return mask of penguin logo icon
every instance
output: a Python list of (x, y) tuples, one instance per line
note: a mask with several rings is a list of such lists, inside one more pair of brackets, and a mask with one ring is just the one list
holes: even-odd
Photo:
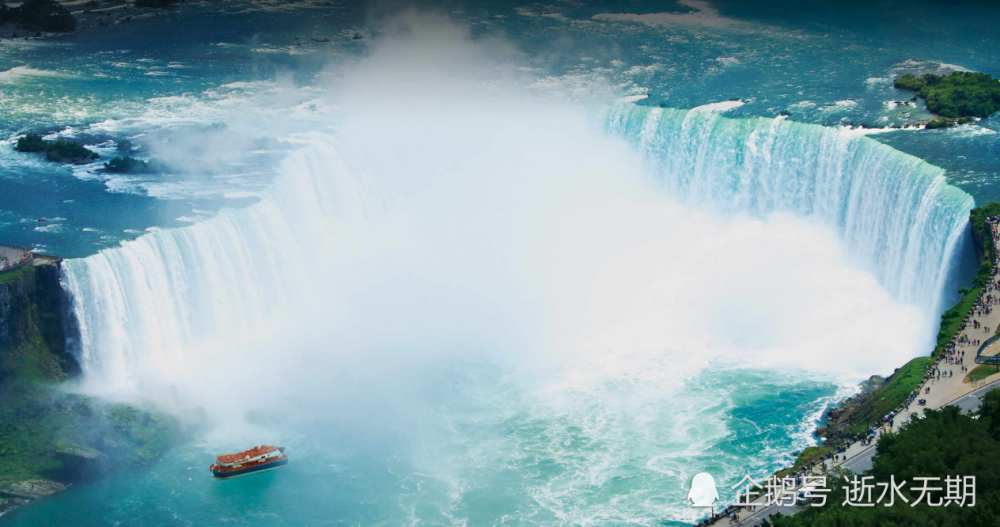
[(711, 507), (719, 498), (719, 496), (714, 478), (708, 473), (703, 472), (697, 474), (692, 478), (690, 488), (687, 499), (692, 507)]

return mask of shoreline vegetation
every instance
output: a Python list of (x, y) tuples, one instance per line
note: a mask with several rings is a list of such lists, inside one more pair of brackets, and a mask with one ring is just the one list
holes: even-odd
[(967, 72), (954, 72), (948, 75), (923, 74), (919, 76), (911, 74), (903, 75), (894, 79), (893, 86), (898, 89), (916, 92), (911, 100), (923, 99), (926, 103), (928, 111), (940, 117), (926, 123), (926, 129), (942, 128), (971, 122), (978, 118), (985, 118), (1000, 110), (1000, 81), (987, 73)]

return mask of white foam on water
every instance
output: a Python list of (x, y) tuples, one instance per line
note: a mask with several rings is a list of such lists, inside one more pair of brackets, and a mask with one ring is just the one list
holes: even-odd
[(11, 84), (20, 80), (26, 77), (64, 77), (69, 75), (51, 71), (35, 69), (28, 66), (16, 66), (4, 71), (0, 71), (0, 84)]
[(950, 127), (946, 129), (949, 135), (956, 135), (962, 137), (967, 137), (988, 136), (997, 135), (998, 131), (973, 123), (966, 124)]
[(820, 108), (821, 111), (826, 112), (839, 112), (852, 110), (857, 107), (858, 103), (859, 102), (849, 99), (835, 101), (834, 103), (826, 105)]
[(730, 101), (724, 101), (702, 105), (694, 108), (690, 111), (695, 112), (708, 112), (723, 113), (742, 106), (746, 103), (740, 100), (732, 100)]
[(623, 97), (618, 100), (621, 102), (634, 102), (648, 98), (648, 94), (637, 94), (639, 95), (634, 95)]
[(40, 232), (49, 233), (60, 232), (64, 230), (64, 225), (59, 223), (49, 223), (43, 226), (39, 226), (34, 228), (35, 231)]

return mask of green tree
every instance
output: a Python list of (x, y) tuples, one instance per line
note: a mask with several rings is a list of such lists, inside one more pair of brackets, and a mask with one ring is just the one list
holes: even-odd
[(954, 72), (946, 76), (927, 74), (920, 77), (905, 75), (894, 79), (894, 87), (917, 92), (916, 97), (923, 98), (926, 102), (928, 110), (943, 117), (954, 119), (962, 117), (987, 117), (1000, 110), (1000, 81), (985, 73), (969, 72)]
[(1000, 390), (995, 389), (988, 392), (981, 400), (979, 414), (980, 418), (986, 423), (990, 435), (995, 439), (1000, 440)]
[(46, 143), (39, 134), (29, 133), (21, 137), (16, 141), (15, 149), (21, 152), (39, 152), (44, 151), (46, 147)]
[[(775, 519), (771, 522), (777, 527), (809, 526), (814, 527), (938, 526), (959, 527), (995, 525), (1000, 517), (1000, 445), (996, 423), (1000, 424), (1000, 392), (992, 392), (983, 399), (983, 407), (978, 419), (963, 414), (955, 407), (927, 411), (923, 419), (912, 421), (899, 432), (885, 435), (877, 445), (872, 469), (865, 474), (873, 476), (875, 482), (907, 481), (903, 494), (909, 503), (903, 503), (897, 498), (893, 506), (857, 507), (843, 505), (845, 493), (843, 479), (828, 482), (828, 487), (833, 489), (824, 507), (817, 508), (807, 507), (800, 514)], [(916, 477), (941, 477), (941, 487), (948, 476), (975, 476), (976, 500), (973, 507), (931, 507), (923, 503), (912, 507), (917, 495), (912, 486)], [(876, 499), (882, 489), (877, 486)], [(936, 498), (944, 497), (941, 492)]]

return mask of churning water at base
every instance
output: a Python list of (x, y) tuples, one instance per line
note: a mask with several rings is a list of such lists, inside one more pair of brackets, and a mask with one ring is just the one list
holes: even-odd
[[(151, 403), (198, 423), (205, 434), (144, 474), (125, 476), (78, 489), (13, 515), (13, 521), (60, 521), (72, 510), (88, 510), (94, 524), (137, 518), (148, 524), (239, 521), (251, 524), (344, 522), (369, 525), (429, 524), (658, 525), (702, 516), (683, 504), (684, 487), (692, 474), (708, 469), (722, 485), (735, 483), (747, 469), (759, 475), (790, 461), (792, 451), (813, 443), (808, 427), (838, 394), (838, 382), (889, 370), (925, 349), (971, 199), (944, 184), (939, 170), (866, 139), (823, 128), (762, 119), (729, 120), (709, 112), (616, 107), (601, 132), (573, 107), (487, 89), (466, 77), (478, 62), (461, 54), (444, 59), (423, 51), (419, 33), (401, 48), (390, 43), (357, 68), (335, 133), (305, 134), (260, 202), (189, 227), (158, 231), (64, 266), (64, 280), (80, 323), (84, 391)], [(219, 484), (204, 471), (212, 454), (260, 440), (288, 445), (293, 462), (283, 471)], [(436, 79), (432, 84), (396, 88), (380, 76), (387, 71), (403, 77)]]
[(460, 363), (440, 366), (440, 407), (424, 426), (440, 432), (419, 442), (410, 437), (384, 437), (372, 443), (373, 435), (318, 425), (275, 436), (294, 456), (290, 465), (278, 471), (227, 481), (213, 481), (206, 466), (222, 447), (214, 438), (176, 449), (151, 468), (73, 488), (4, 517), (15, 525), (208, 525), (229, 522), (245, 525), (322, 525), (337, 522), (353, 525), (681, 525), (702, 513), (682, 506), (683, 492), (678, 483), (705, 469), (731, 485), (748, 470), (758, 474), (788, 460), (788, 450), (802, 447), (802, 415), (819, 409), (832, 392), (829, 384), (788, 376), (711, 368), (689, 380), (689, 388), (678, 394), (664, 393), (662, 382), (646, 385), (627, 378), (609, 380), (596, 390), (569, 391), (557, 404), (505, 377), (489, 365)]

